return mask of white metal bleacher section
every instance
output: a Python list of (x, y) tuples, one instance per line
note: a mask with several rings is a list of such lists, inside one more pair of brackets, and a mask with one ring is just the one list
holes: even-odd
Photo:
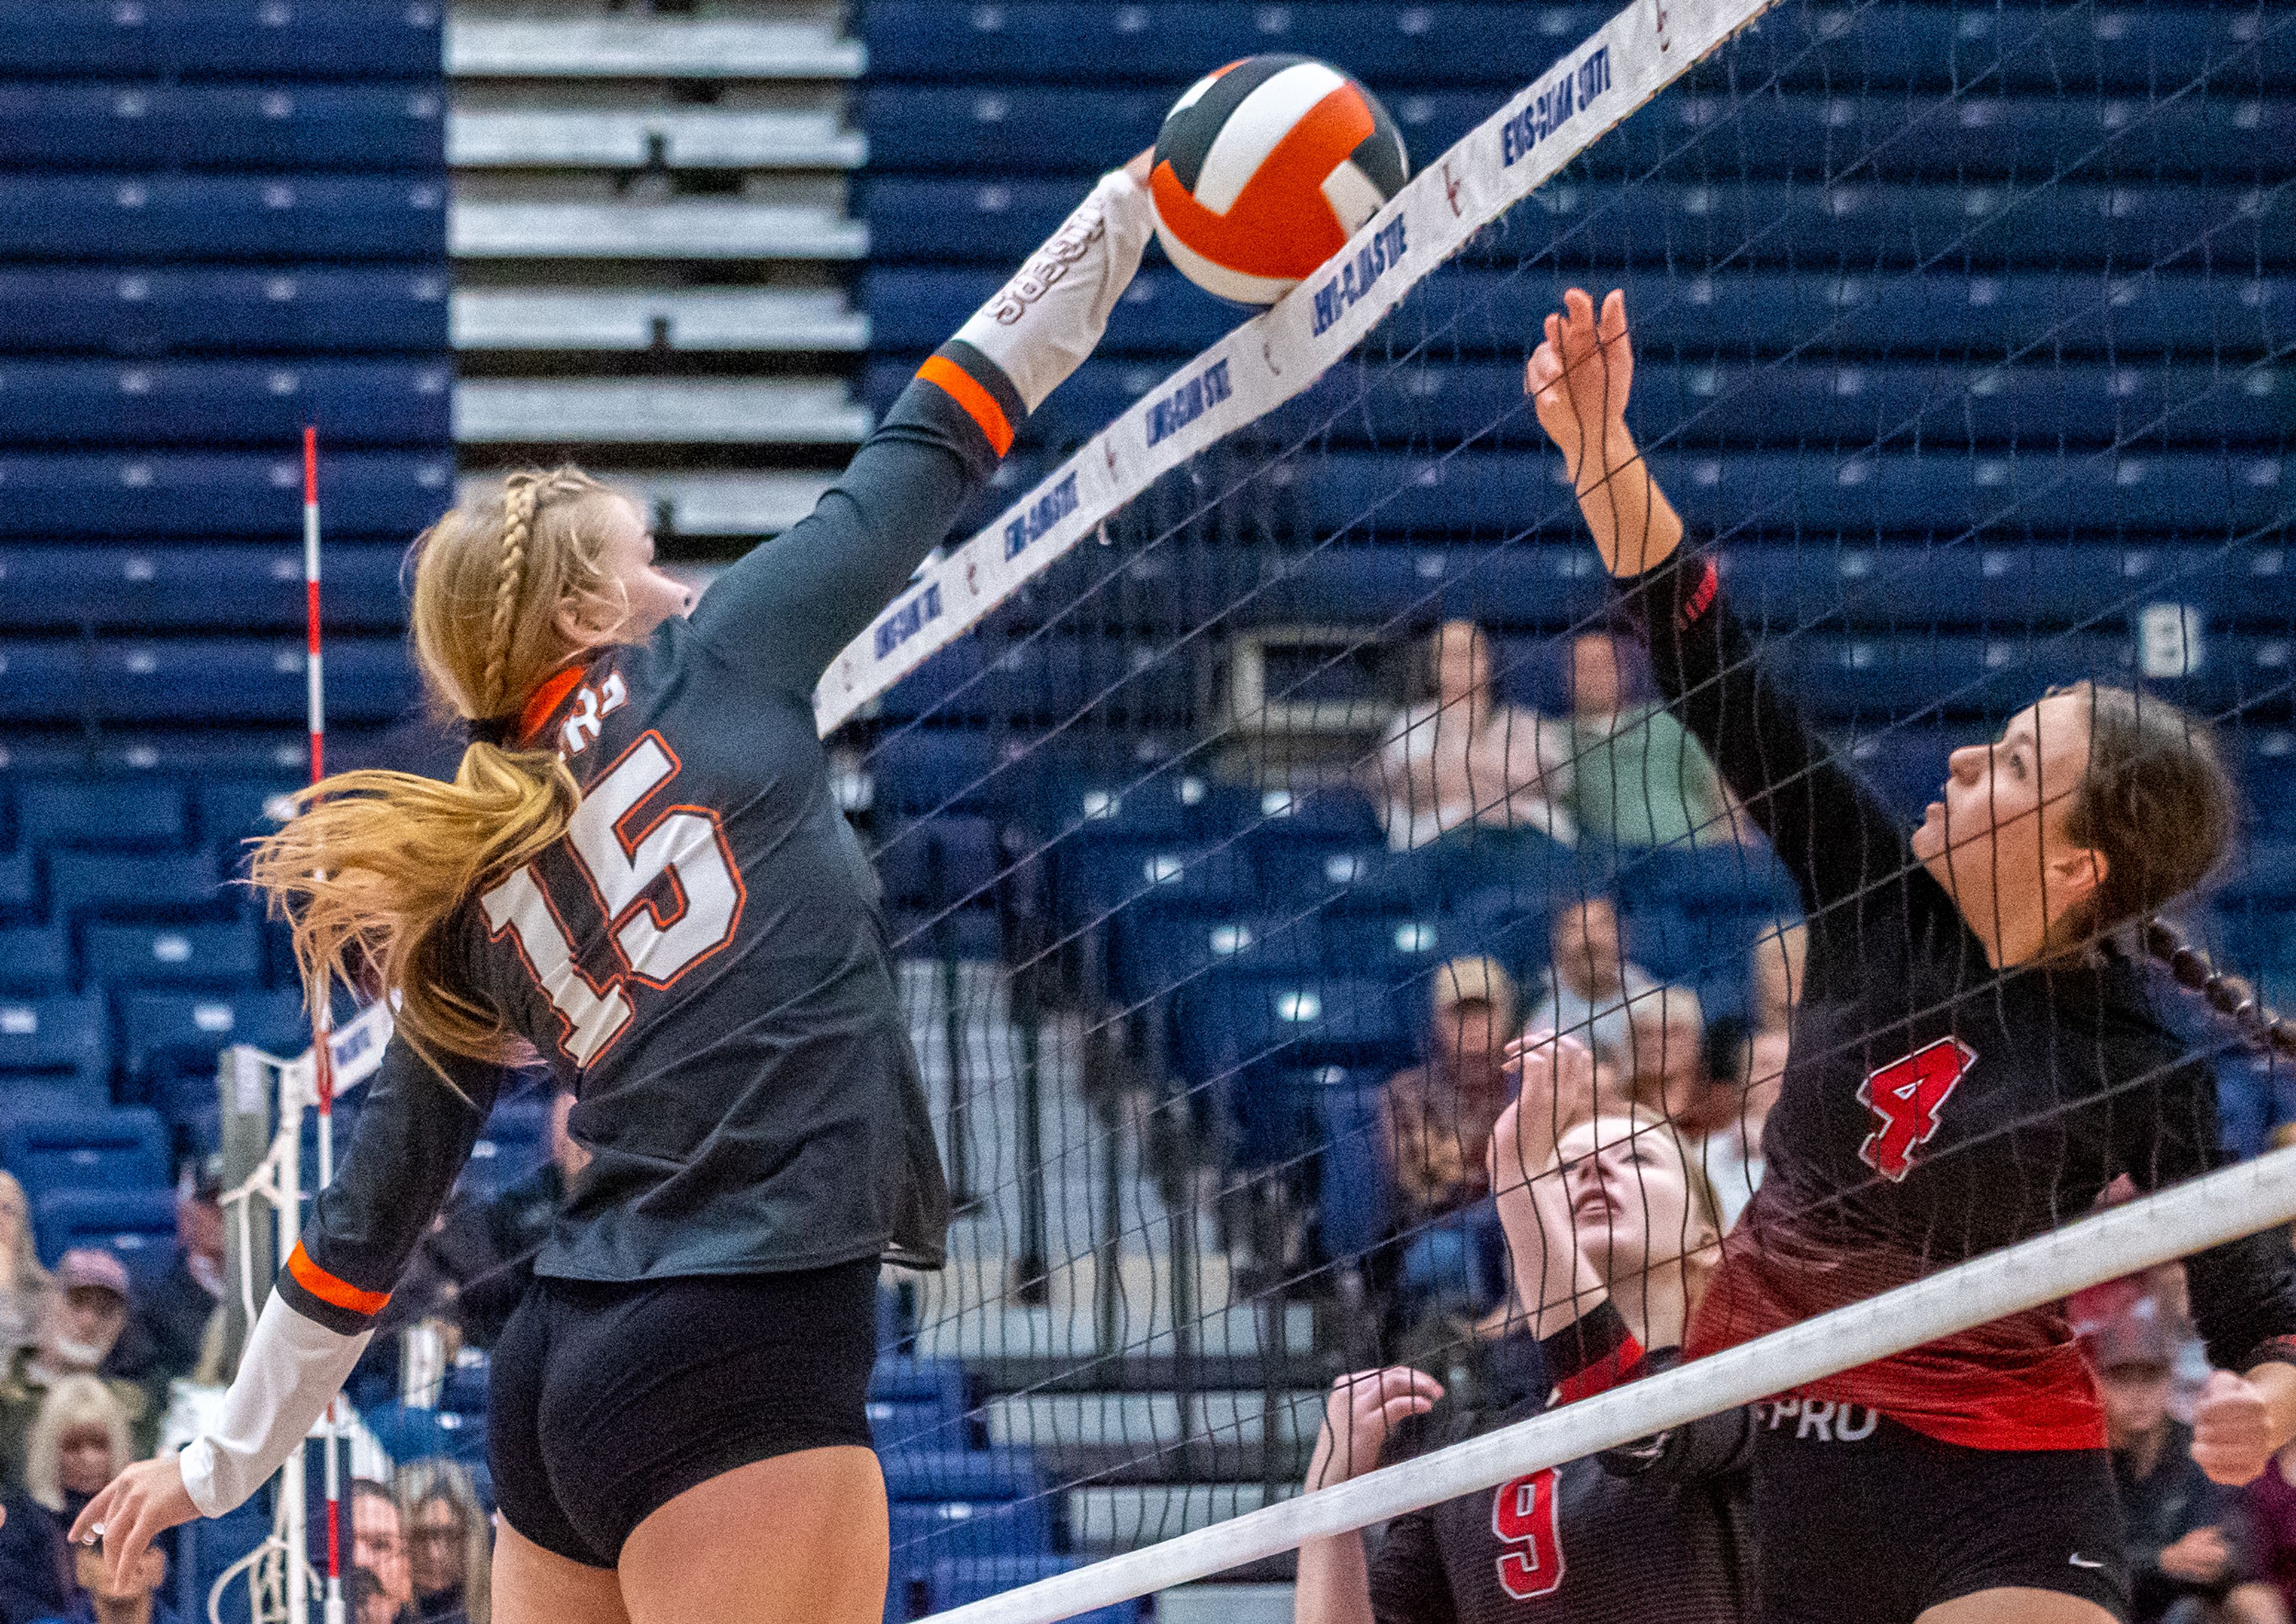
[(840, 285), (867, 240), (846, 207), (846, 177), (865, 153), (846, 120), (847, 89), (864, 61), (834, 3), (603, 5), (595, 0), (457, 7), (449, 15), (446, 49), (454, 101), (447, 141), (455, 185), (450, 241), (457, 269), (452, 326), (462, 373), (454, 421), (465, 475), (567, 456), (650, 495), (667, 555), (701, 562), (784, 528), (801, 515), (872, 422), (845, 381), (868, 335)]

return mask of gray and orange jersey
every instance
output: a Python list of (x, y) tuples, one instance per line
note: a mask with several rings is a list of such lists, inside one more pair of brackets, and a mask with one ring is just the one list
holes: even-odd
[[(601, 649), (544, 683), (504, 734), (517, 746), (557, 752), (582, 790), (565, 835), (521, 868), (493, 876), (461, 908), (438, 956), (439, 974), (524, 1037), (577, 1100), (569, 1130), (592, 1153), (536, 1264), (541, 1275), (601, 1281), (805, 1269), (872, 1257), (935, 1267), (944, 1256), (947, 1199), (916, 1062), (898, 1000), (873, 872), (837, 805), (815, 718), (814, 690), (831, 660), (869, 626), (984, 485), (1029, 409), (1091, 350), (1153, 226), (1147, 198), (1128, 177), (1108, 176), (1037, 258), (1062, 254), (1053, 283), (1024, 271), (1029, 299), (1002, 294), (926, 365), (808, 518), (725, 570), (687, 618), (668, 621), (644, 644)], [(278, 1280), (277, 1298), (298, 1321), (341, 1343), (363, 1338), (451, 1188), (505, 1079), (494, 1068), (441, 1055), (437, 1068), (395, 1038), (373, 1079), (348, 1148)], [(326, 1399), (307, 1391), (341, 1356), (298, 1330), (274, 1333), (283, 1362), (185, 1456), (203, 1510), (236, 1503), (274, 1469), (277, 1428), (301, 1432)]]

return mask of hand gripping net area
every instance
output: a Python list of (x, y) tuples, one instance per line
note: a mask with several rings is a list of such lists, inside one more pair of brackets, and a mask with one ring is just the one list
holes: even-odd
[[(1789, 1043), (1851, 1051), (1868, 1035), (1796, 1011), (1812, 951), (1797, 862), (1852, 830), (1822, 825), (1787, 852), (1664, 706), (1521, 381), (1565, 288), (1624, 289), (1636, 356), (1629, 422), (1657, 479), (1711, 551), (1762, 668), (1904, 832), (1939, 792), (1950, 749), (1987, 741), (2051, 685), (2094, 677), (2208, 721), (2246, 807), (2218, 886), (2169, 910), (2183, 931), (2273, 992), (2285, 974), (2291, 865), (2291, 347), (2296, 336), (2296, 16), (2265, 4), (1637, 4), (1624, 12), (1455, 5), (1436, 19), (1491, 42), (1467, 67), (1386, 44), (1363, 6), (1291, 8), (1285, 45), (1349, 64), (1399, 111), (1419, 177), (1324, 274), (1240, 330), (1152, 257), (1096, 357), (1037, 414), (982, 525), (889, 611), (822, 712), (857, 772), (960, 1210), (946, 1272), (906, 1278), (877, 1401), (893, 1506), (893, 1616), (920, 1616), (1085, 1565), (979, 1618), (1047, 1619), (1225, 1570), (1282, 1579), (1299, 1539), (1514, 1479), (2231, 1234), (2086, 1215), (2027, 1155), (2052, 1107), (1937, 1134), (1943, 1081), (1921, 1068), (1868, 1077), (1872, 1189), (1980, 1164), (2032, 1174), (1948, 1244), (1918, 1237), (1857, 1293), (1911, 1288), (1924, 1308), (1814, 1322), (1762, 1359), (1726, 1353), (1294, 1505), (1339, 1372), (1414, 1364), (1482, 1415), (1520, 1389), (1522, 1333), (1570, 1323), (1573, 1252), (1657, 1341), (1763, 1176), (1759, 1128)], [(1682, 1195), (1549, 1207), (1566, 1230), (1611, 1215), (1529, 1271), (1491, 1199), (1485, 1148), (1512, 1087), (1490, 1056), (1526, 1024), (1571, 1030), (1594, 1051), (1601, 1111), (1671, 1158)], [(2214, 1060), (2219, 1109), (2177, 1131), (2252, 1156), (2283, 1111), (2276, 1073), (2198, 1004), (2162, 993), (2179, 1049), (2103, 1078), (2136, 1113), (2188, 1060)], [(1028, 176), (882, 275), (921, 313), (963, 312), (1076, 185)], [(998, 94), (1091, 98), (1092, 67), (1038, 41), (996, 70)], [(1948, 1286), (1980, 1230), (2040, 1247), (1976, 1264), (2014, 1287)], [(2249, 1229), (2288, 1217), (2257, 1164), (2258, 1204), (2191, 1198)], [(1591, 1108), (1541, 1071), (1564, 1126)], [(1078, 175), (1111, 160), (1078, 129)]]

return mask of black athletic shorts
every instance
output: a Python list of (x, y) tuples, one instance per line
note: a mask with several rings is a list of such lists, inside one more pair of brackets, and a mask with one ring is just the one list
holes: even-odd
[(772, 1275), (681, 1277), (623, 1284), (538, 1278), (512, 1315), (491, 1357), (488, 1455), (497, 1503), (510, 1527), (535, 1544), (586, 1566), (613, 1568), (627, 1538), (654, 1510), (709, 1479), (755, 1462), (825, 1445), (870, 1445), (865, 1397), (875, 1354), (877, 1262), (873, 1258), (822, 1269)]
[(1757, 1407), (1752, 1491), (1758, 1624), (1911, 1624), (1929, 1607), (1983, 1590), (2013, 1586), (2063, 1593), (2095, 1602), (2120, 1620), (2128, 1618), (2130, 1579), (2123, 1557), (2122, 1523), (2109, 1456), (2103, 1450), (1988, 1451), (1941, 1442), (1862, 1407), (1787, 1399)]

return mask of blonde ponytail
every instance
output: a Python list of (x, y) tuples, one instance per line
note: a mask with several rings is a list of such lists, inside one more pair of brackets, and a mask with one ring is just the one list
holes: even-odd
[[(447, 928), (465, 902), (496, 879), (527, 864), (562, 835), (580, 796), (574, 779), (553, 750), (523, 751), (481, 738), (468, 746), (451, 784), (398, 772), (367, 770), (335, 775), (300, 794), (299, 815), (256, 847), (250, 874), (276, 917), (290, 920), (307, 997), (316, 1001), (340, 983), (367, 996), (398, 996), (397, 1029), (435, 1064), (434, 1050), (500, 1064), (526, 1063), (532, 1052), (496, 1010), (460, 986), (448, 964)], [(592, 644), (564, 627), (569, 609), (578, 633), (614, 625), (625, 605), (603, 562), (595, 527), (581, 521), (611, 488), (570, 467), (510, 475), (492, 499), (449, 513), (414, 543), (412, 637), (434, 709), (512, 735), (519, 707), (545, 678)]]

